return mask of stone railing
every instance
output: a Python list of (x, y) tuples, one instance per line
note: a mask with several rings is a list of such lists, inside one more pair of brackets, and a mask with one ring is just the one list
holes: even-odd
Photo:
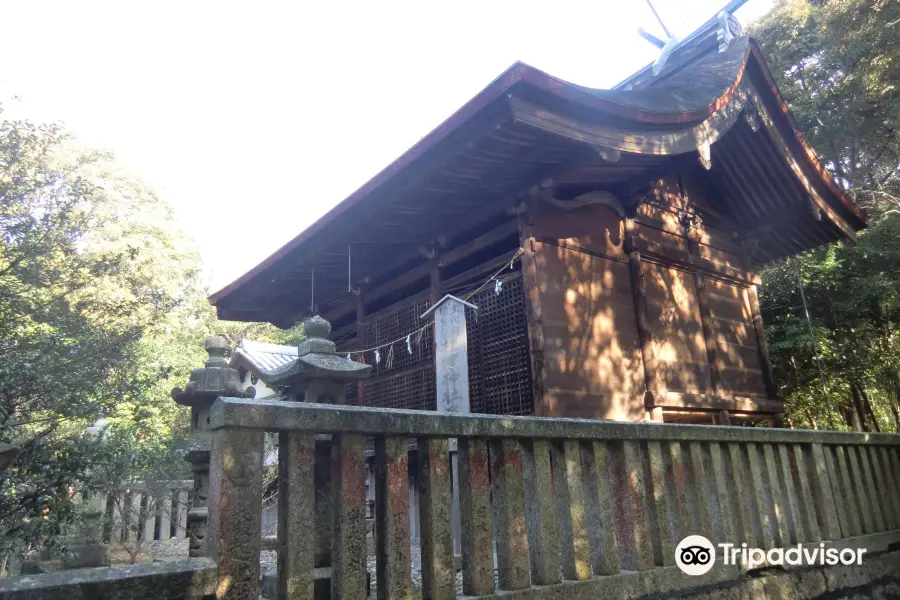
[(0, 600), (47, 600), (59, 598), (69, 600), (203, 600), (215, 597), (217, 580), (215, 564), (210, 558), (194, 558), (138, 565), (70, 570), (47, 574), (0, 579)]
[[(364, 458), (366, 437), (374, 437), (376, 452), (376, 582), (378, 598), (410, 598), (411, 575), (407, 483), (407, 438), (417, 439), (423, 598), (456, 598), (457, 594), (451, 527), (450, 444), (458, 444), (462, 556), (462, 591), (466, 596), (544, 598), (642, 597), (737, 580), (743, 567), (718, 565), (704, 576), (687, 577), (675, 565), (675, 545), (688, 534), (701, 534), (713, 541), (768, 549), (798, 544), (883, 551), (900, 542), (900, 436), (746, 428), (444, 414), (334, 406), (284, 401), (220, 398), (212, 408), (210, 422), (214, 440), (210, 476), (209, 551), (217, 556), (218, 598), (256, 600), (259, 594), (260, 508), (264, 431), (279, 431), (278, 598), (314, 598), (316, 573), (329, 560), (332, 597), (350, 600), (366, 597)], [(323, 435), (330, 434), (331, 453), (321, 451)]]
[(128, 541), (135, 533), (144, 542), (176, 540), (186, 539), (186, 523), (189, 506), (189, 495), (194, 485), (192, 480), (163, 482), (149, 485), (137, 484), (126, 491), (108, 493), (104, 506), (112, 507), (105, 526), (108, 530), (109, 540), (115, 542)]

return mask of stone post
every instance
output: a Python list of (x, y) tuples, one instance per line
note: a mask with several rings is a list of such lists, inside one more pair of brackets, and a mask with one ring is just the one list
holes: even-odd
[[(447, 294), (420, 317), (425, 318), (433, 313), (434, 320), (435, 373), (436, 383), (436, 406), (438, 412), (461, 413), (470, 413), (470, 405), (467, 349), (466, 308), (477, 309), (475, 305)], [(453, 549), (456, 556), (461, 556), (461, 528), (458, 449), (457, 439), (449, 439), (452, 485), (452, 523)]]
[(255, 394), (252, 387), (241, 390), (239, 372), (229, 367), (225, 355), (230, 347), (222, 336), (210, 336), (205, 341), (205, 349), (209, 356), (204, 368), (194, 369), (184, 391), (179, 387), (172, 389), (172, 396), (176, 403), (191, 407), (192, 443), (185, 460), (190, 464), (194, 480), (194, 486), (187, 518), (187, 532), (189, 540), (189, 557), (195, 557), (210, 555), (206, 542), (208, 510), (210, 455), (212, 438), (209, 428), (209, 408), (219, 396), (252, 398)]
[[(333, 567), (336, 594), (353, 595), (349, 590), (359, 583), (358, 567), (364, 564), (364, 557), (335, 553), (341, 546), (341, 536), (355, 537), (362, 525), (365, 513), (363, 466), (365, 460), (362, 439), (318, 434), (314, 438), (298, 432), (279, 432), (278, 525), (279, 571), (283, 573), (281, 597), (306, 594), (310, 583), (306, 578), (310, 567)], [(307, 339), (298, 345), (297, 360), (275, 373), (265, 375), (264, 380), (268, 386), (290, 390), (286, 397), (294, 401), (314, 403), (346, 404), (345, 386), (368, 378), (373, 367), (337, 355), (335, 343), (330, 340), (331, 324), (317, 315), (303, 322)], [(321, 569), (314, 582), (315, 598), (330, 597), (331, 580)], [(365, 544), (357, 547), (364, 554)], [(315, 491), (307, 490), (311, 482)]]
[[(66, 543), (68, 550), (62, 562), (62, 567), (66, 569), (79, 568), (109, 566), (108, 546), (103, 541), (103, 537), (106, 503), (106, 493), (99, 491), (90, 492), (85, 489), (75, 496), (75, 501), (82, 504), (82, 523), (77, 527), (66, 532)], [(86, 428), (84, 436), (102, 440), (106, 430), (106, 420), (101, 418)]]

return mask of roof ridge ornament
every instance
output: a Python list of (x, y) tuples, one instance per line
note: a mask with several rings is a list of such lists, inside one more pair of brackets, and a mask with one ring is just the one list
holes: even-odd
[(652, 68), (653, 75), (656, 76), (661, 72), (671, 54), (680, 43), (681, 39), (676, 36), (672, 36), (667, 40), (662, 48), (658, 57), (653, 63)]
[(717, 17), (719, 25), (717, 30), (716, 37), (719, 44), (718, 49), (719, 53), (725, 52), (733, 39), (743, 36), (743, 30), (741, 24), (732, 14), (725, 10), (721, 10)]

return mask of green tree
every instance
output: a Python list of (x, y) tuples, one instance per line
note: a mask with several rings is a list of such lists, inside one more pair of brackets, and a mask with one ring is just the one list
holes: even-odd
[(84, 478), (96, 450), (94, 441), (83, 439), (84, 426), (103, 415), (140, 422), (147, 440), (160, 433), (171, 437), (178, 425), (177, 408), (155, 420), (151, 414), (128, 413), (127, 406), (160, 408), (165, 406), (159, 398), (148, 402), (148, 393), (172, 373), (172, 367), (149, 356), (148, 341), (179, 326), (171, 319), (197, 286), (199, 260), (190, 242), (174, 227), (170, 209), (138, 181), (121, 172), (106, 153), (79, 151), (59, 126), (0, 120), (0, 441), (17, 445), (23, 450), (11, 468), (1, 476), (0, 521), (6, 544), (54, 539), (68, 515), (66, 499), (74, 483)]
[(771, 353), (791, 421), (797, 426), (833, 426), (872, 430), (900, 430), (898, 356), (900, 285), (900, 83), (900, 3), (890, 0), (782, 0), (752, 30), (799, 125), (835, 178), (870, 215), (870, 227), (859, 236), (858, 246), (835, 246), (809, 252), (797, 258), (809, 306), (810, 322), (806, 319), (793, 262), (785, 261), (769, 266), (763, 273), (762, 305)]
[[(128, 486), (152, 471), (162, 477), (185, 477), (185, 466), (177, 451), (190, 432), (187, 412), (171, 400), (170, 391), (175, 385), (184, 385), (193, 369), (204, 365), (203, 340), (210, 334), (223, 334), (235, 344), (245, 337), (284, 344), (300, 339), (301, 329), (283, 331), (266, 324), (218, 322), (199, 277), (199, 256), (192, 242), (175, 226), (171, 208), (141, 182), (121, 171), (108, 153), (82, 150), (59, 126), (0, 119), (0, 443), (18, 445), (22, 451), (10, 469), (0, 474), (0, 552), (60, 543), (65, 527), (79, 516), (71, 500), (76, 490), (111, 491)], [(110, 427), (104, 443), (84, 434), (85, 427), (102, 417)]]
[(900, 87), (900, 3), (890, 0), (780, 0), (770, 13), (751, 29), (759, 43), (786, 99), (803, 132), (840, 182), (852, 191), (857, 202), (876, 217), (888, 210), (900, 210)]

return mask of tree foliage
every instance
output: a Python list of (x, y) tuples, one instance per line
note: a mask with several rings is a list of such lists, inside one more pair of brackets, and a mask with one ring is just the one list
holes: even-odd
[(856, 201), (875, 216), (900, 208), (900, 47), (900, 3), (890, 0), (782, 0), (752, 31), (759, 42), (798, 123), (810, 142), (840, 182), (852, 191)]
[[(768, 266), (763, 275), (762, 305), (771, 354), (791, 422), (796, 426), (841, 427), (871, 430), (900, 430), (900, 349), (898, 345), (900, 314), (900, 86), (900, 3), (889, 0), (783, 0), (752, 30), (802, 131), (839, 182), (870, 215), (869, 228), (860, 233), (858, 244), (817, 249), (797, 258)], [(799, 271), (810, 314), (808, 321), (797, 279)]]
[[(218, 323), (199, 276), (200, 263), (196, 248), (174, 223), (171, 208), (142, 183), (121, 170), (107, 153), (80, 149), (60, 126), (0, 119), (0, 442), (15, 444), (23, 450), (11, 468), (0, 475), (0, 539), (7, 550), (61, 542), (60, 534), (77, 513), (71, 501), (75, 489), (111, 490), (146, 477), (148, 460), (153, 459), (154, 471), (186, 473), (176, 451), (190, 432), (187, 413), (170, 399), (171, 387), (185, 384), (192, 370), (204, 364), (203, 339), (218, 332), (235, 342), (246, 336), (277, 343), (296, 338), (298, 331), (283, 332), (265, 324)], [(105, 442), (84, 435), (86, 426), (103, 417), (110, 429)]]
[(54, 537), (66, 517), (65, 500), (76, 481), (84, 478), (96, 452), (95, 442), (83, 438), (85, 425), (104, 415), (140, 423), (146, 440), (158, 434), (171, 438), (180, 424), (175, 406), (164, 415), (141, 414), (141, 410), (168, 409), (153, 392), (172, 372), (172, 366), (152, 358), (148, 341), (171, 330), (173, 317), (198, 286), (198, 258), (191, 244), (172, 224), (171, 212), (145, 185), (121, 172), (107, 154), (78, 150), (59, 126), (7, 120), (0, 122), (0, 441), (19, 445), (23, 451), (10, 470), (3, 474), (0, 518), (7, 541), (34, 541)]

